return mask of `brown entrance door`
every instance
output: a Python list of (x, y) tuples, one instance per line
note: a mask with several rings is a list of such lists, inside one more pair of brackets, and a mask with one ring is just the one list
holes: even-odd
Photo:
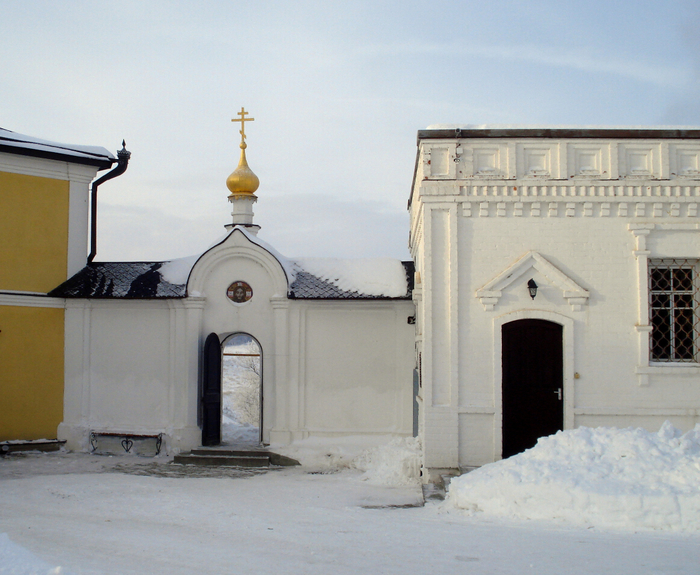
[(562, 325), (547, 321), (532, 319), (524, 319), (502, 325), (502, 399), (503, 421), (502, 427), (503, 445), (502, 457), (506, 458), (533, 447), (539, 437), (549, 435), (563, 429), (563, 378)]

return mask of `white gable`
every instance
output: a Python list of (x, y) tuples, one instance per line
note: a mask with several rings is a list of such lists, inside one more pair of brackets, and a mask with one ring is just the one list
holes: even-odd
[(582, 306), (586, 304), (589, 296), (588, 291), (581, 287), (572, 279), (558, 269), (537, 252), (528, 252), (481, 288), (476, 291), (476, 296), (481, 302), (485, 310), (492, 311), (498, 303), (504, 289), (517, 281), (524, 281), (525, 274), (532, 270), (538, 271), (551, 285), (560, 289), (564, 298), (570, 303), (573, 311), (580, 311)]

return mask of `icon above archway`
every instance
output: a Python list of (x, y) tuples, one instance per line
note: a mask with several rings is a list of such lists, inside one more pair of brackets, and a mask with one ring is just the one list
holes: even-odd
[(227, 289), (227, 297), (235, 303), (244, 303), (250, 300), (253, 295), (253, 291), (250, 285), (242, 281), (235, 281)]

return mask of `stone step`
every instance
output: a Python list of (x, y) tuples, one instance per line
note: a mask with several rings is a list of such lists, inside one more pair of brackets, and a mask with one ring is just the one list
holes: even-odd
[(264, 446), (249, 446), (245, 445), (231, 448), (225, 447), (205, 447), (195, 448), (191, 452), (175, 455), (174, 463), (208, 466), (264, 467), (275, 466), (295, 466), (300, 465), (298, 461), (280, 454), (269, 451)]
[(216, 466), (257, 468), (270, 466), (270, 459), (269, 454), (241, 455), (218, 454), (214, 455), (210, 454), (199, 454), (191, 453), (189, 454), (179, 454), (174, 457), (173, 462), (177, 464), (186, 464), (204, 466)]
[(198, 448), (190, 450), (192, 455), (215, 456), (266, 456), (270, 454), (264, 448), (242, 449), (209, 448)]

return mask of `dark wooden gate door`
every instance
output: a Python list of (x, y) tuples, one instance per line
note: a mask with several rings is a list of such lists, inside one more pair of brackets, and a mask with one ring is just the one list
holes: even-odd
[(563, 353), (562, 326), (548, 321), (532, 319), (524, 319), (502, 325), (502, 361), (503, 459), (535, 446), (538, 438), (555, 433), (563, 428)]
[(206, 338), (203, 355), (203, 377), (201, 389), (202, 419), (202, 445), (207, 446), (218, 445), (221, 441), (221, 345), (217, 334), (212, 333)]

